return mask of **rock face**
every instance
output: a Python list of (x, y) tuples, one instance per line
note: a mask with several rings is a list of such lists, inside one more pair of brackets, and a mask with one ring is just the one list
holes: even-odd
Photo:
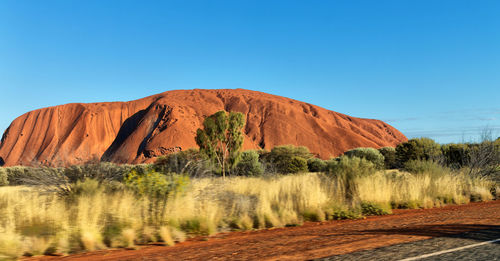
[(120, 163), (136, 163), (151, 162), (158, 156), (197, 147), (194, 139), (196, 131), (202, 124), (204, 118), (220, 110), (243, 112), (246, 117), (246, 123), (243, 149), (270, 149), (278, 145), (290, 144), (305, 146), (318, 156), (325, 159), (341, 154), (347, 150), (358, 147), (375, 147), (394, 146), (408, 139), (393, 127), (379, 120), (355, 118), (306, 103), (260, 92), (239, 89), (231, 90), (195, 90), (170, 91), (133, 101), (83, 104), (68, 104), (40, 109), (29, 112), (15, 119), (3, 135), (0, 146), (0, 154), (5, 166), (20, 165), (36, 165), (61, 166), (84, 163), (97, 160), (102, 160)]

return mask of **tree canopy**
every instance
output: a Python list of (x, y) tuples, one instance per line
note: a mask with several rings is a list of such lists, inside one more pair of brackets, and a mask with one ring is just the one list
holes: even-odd
[(243, 144), (243, 135), (241, 131), (245, 124), (245, 118), (243, 114), (238, 112), (233, 112), (219, 111), (214, 114), (206, 118), (203, 123), (203, 128), (198, 129), (195, 139), (197, 144), (200, 148), (200, 152), (205, 153), (217, 165), (221, 168), (223, 178), (225, 176), (226, 171), (230, 171), (238, 162), (240, 154), (240, 150)]

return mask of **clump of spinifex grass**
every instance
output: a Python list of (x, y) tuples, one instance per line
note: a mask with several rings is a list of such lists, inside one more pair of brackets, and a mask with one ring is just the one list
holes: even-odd
[(312, 173), (266, 177), (242, 177), (185, 179), (179, 176), (151, 172), (130, 175), (124, 184), (102, 182), (90, 179), (73, 184), (69, 195), (63, 196), (55, 192), (48, 192), (37, 187), (0, 187), (0, 258), (14, 258), (24, 255), (36, 255), (54, 253), (68, 253), (112, 247), (132, 247), (150, 242), (164, 242), (167, 246), (193, 235), (211, 235), (221, 231), (254, 229), (300, 225), (303, 221), (318, 221), (351, 218), (390, 213), (391, 207), (417, 208), (438, 206), (452, 203), (459, 204), (474, 200), (492, 200), (490, 189), (494, 187), (492, 182), (478, 178), (472, 178), (461, 172), (444, 171), (438, 175), (425, 170), (420, 173), (412, 173), (397, 171), (383, 171), (370, 167), (370, 163), (359, 160), (345, 159), (344, 162), (329, 163), (331, 168), (337, 171), (326, 174)]

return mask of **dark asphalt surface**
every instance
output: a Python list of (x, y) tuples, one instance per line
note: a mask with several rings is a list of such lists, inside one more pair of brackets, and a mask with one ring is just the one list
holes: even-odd
[[(453, 235), (449, 235), (445, 237), (438, 237), (430, 239), (384, 247), (370, 250), (360, 251), (344, 255), (340, 255), (317, 259), (323, 261), (346, 260), (400, 260), (424, 255), (434, 253), (440, 251), (452, 249), (493, 240), (500, 238), (500, 225), (498, 228), (469, 232)], [(419, 259), (427, 261), (434, 260), (500, 260), (500, 241), (497, 242), (456, 251)]]

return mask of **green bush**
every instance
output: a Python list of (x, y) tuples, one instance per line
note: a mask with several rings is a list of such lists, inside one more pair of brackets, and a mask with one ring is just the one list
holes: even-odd
[(385, 169), (392, 169), (397, 168), (396, 153), (396, 149), (392, 147), (384, 147), (377, 150), (383, 155), (384, 159), (384, 163)]
[(326, 171), (326, 169), (327, 165), (325, 161), (317, 158), (311, 158), (307, 160), (308, 170), (311, 172), (322, 172)]
[(355, 182), (355, 178), (367, 176), (374, 174), (377, 170), (376, 166), (371, 162), (363, 158), (342, 156), (341, 157), (327, 161), (328, 175), (336, 180), (343, 187), (345, 194), (347, 200), (354, 200), (357, 196), (357, 192)]
[(150, 203), (148, 210), (151, 218), (151, 222), (156, 225), (164, 225), (166, 221), (164, 220), (165, 215), (166, 205), (169, 198), (170, 197), (185, 190), (189, 182), (189, 178), (186, 176), (170, 173), (165, 175), (152, 170), (142, 174), (138, 173), (136, 170), (132, 170), (125, 178), (124, 181), (127, 187), (134, 191), (139, 197), (146, 197)]
[(210, 162), (206, 156), (201, 153), (196, 149), (188, 149), (188, 150), (175, 153), (164, 156), (158, 157), (154, 164), (154, 170), (164, 173), (168, 173), (187, 174), (192, 177), (198, 177), (203, 176), (208, 173), (212, 173), (214, 170), (213, 166)]
[(374, 174), (377, 170), (376, 166), (371, 162), (363, 158), (342, 156), (337, 158), (327, 161), (328, 174), (333, 176), (346, 177), (361, 177), (368, 176)]
[(470, 149), (468, 145), (469, 144), (445, 144), (447, 145), (442, 145), (441, 148), (444, 159), (447, 166), (458, 169), (467, 165), (470, 160)]
[(385, 215), (390, 214), (392, 213), (390, 204), (388, 205), (370, 202), (361, 202), (361, 206), (362, 214), (365, 215), (371, 216), (372, 215)]
[(245, 151), (241, 153), (240, 159), (238, 163), (235, 168), (234, 172), (236, 175), (249, 176), (259, 176), (263, 174), (263, 169), (262, 165), (259, 161), (259, 155), (256, 151), (250, 150), (249, 151)]
[(145, 196), (151, 198), (165, 197), (175, 193), (183, 191), (186, 187), (189, 182), (189, 178), (185, 176), (172, 173), (166, 174), (162, 174), (153, 170), (151, 170), (143, 174), (139, 173), (135, 170), (133, 170), (125, 177), (124, 181), (126, 185), (140, 196)]
[(407, 161), (404, 165), (404, 170), (414, 174), (418, 174), (427, 173), (437, 177), (445, 175), (450, 173), (452, 171), (451, 170), (443, 166), (437, 162), (436, 161), (428, 160), (409, 160), (411, 161)]
[(314, 210), (313, 209), (309, 209), (308, 210), (304, 210), (301, 214), (304, 221), (308, 221), (317, 222), (325, 221), (326, 217), (326, 214), (322, 211), (318, 209)]
[(391, 208), (394, 209), (417, 209), (421, 207), (422, 207), (422, 202), (418, 200), (406, 200), (408, 201), (397, 202), (391, 201)]
[(383, 169), (385, 164), (384, 163), (384, 157), (377, 149), (371, 148), (355, 148), (344, 153), (344, 155), (348, 156), (349, 157), (354, 157), (363, 158), (371, 162), (379, 169)]
[(303, 172), (307, 172), (307, 160), (313, 156), (306, 147), (301, 146), (297, 147), (290, 145), (285, 145), (283, 146), (277, 146), (273, 148), (270, 152), (261, 151), (261, 160), (265, 166), (268, 171), (272, 172), (276, 172), (284, 174), (293, 173)]
[(298, 173), (307, 172), (308, 170), (307, 160), (301, 157), (295, 156), (290, 159), (288, 164), (283, 169), (284, 172), (282, 173)]
[(101, 181), (95, 179), (87, 178), (86, 179), (77, 181), (76, 183), (69, 184), (68, 187), (67, 193), (64, 194), (65, 198), (68, 199), (68, 202), (75, 202), (79, 198), (83, 196), (87, 197), (91, 197), (101, 193), (105, 191), (111, 193), (115, 190), (110, 188), (109, 188)]
[(95, 179), (101, 181), (122, 181), (127, 174), (131, 171), (134, 170), (140, 173), (143, 173), (149, 170), (153, 165), (145, 164), (134, 165), (126, 164), (117, 164), (109, 162), (99, 162), (97, 163), (71, 166), (66, 168), (61, 168), (63, 175), (67, 177), (69, 181), (73, 183), (87, 179)]
[(71, 166), (66, 168), (60, 167), (33, 167), (17, 166), (0, 168), (0, 184), (17, 185), (29, 185), (40, 186), (56, 192), (61, 196), (69, 196), (74, 193), (74, 188), (75, 184), (88, 180), (95, 180), (101, 183), (106, 183), (106, 189), (116, 190), (121, 189), (119, 184), (123, 179), (124, 176), (132, 170), (136, 170), (139, 173), (145, 173), (151, 166), (145, 164), (135, 165), (129, 165), (125, 164), (121, 165), (106, 162), (101, 163)]
[(359, 209), (355, 208), (351, 208), (347, 206), (333, 204), (333, 205), (328, 206), (324, 209), (326, 218), (328, 220), (334, 220), (353, 219), (358, 219), (363, 217)]
[(47, 168), (45, 167), (39, 168), (20, 166), (13, 166), (11, 167), (5, 167), (2, 169), (6, 172), (9, 185), (22, 185), (27, 184), (31, 181), (46, 177), (50, 177), (57, 176), (61, 174), (62, 168)]
[(441, 146), (433, 140), (428, 138), (414, 138), (416, 139), (411, 139), (404, 143), (399, 144), (396, 148), (396, 156), (398, 163), (399, 167), (403, 166), (407, 161), (412, 160), (437, 160), (442, 154), (441, 150)]

